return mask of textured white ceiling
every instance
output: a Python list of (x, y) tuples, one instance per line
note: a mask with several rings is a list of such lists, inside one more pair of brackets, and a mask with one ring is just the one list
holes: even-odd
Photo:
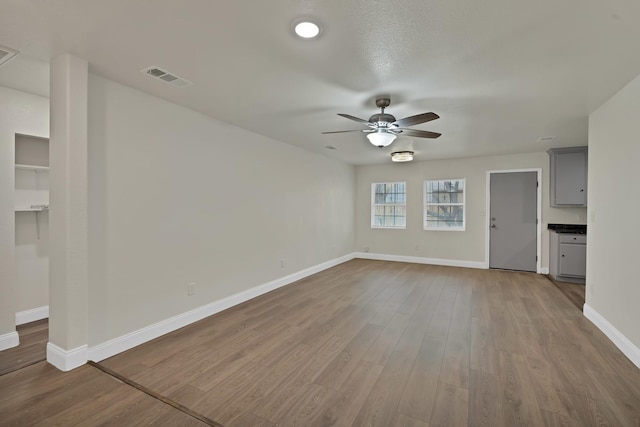
[[(390, 162), (389, 152), (404, 149), (416, 150), (416, 160), (539, 151), (552, 147), (587, 144), (587, 115), (640, 73), (640, 2), (629, 0), (541, 0), (530, 2), (507, 0), (386, 0), (268, 0), (189, 0), (185, 1), (153, 0), (6, 0), (0, 3), (0, 44), (20, 51), (27, 57), (44, 61), (66, 51), (87, 59), (93, 72), (263, 135), (356, 164)], [(415, 127), (444, 134), (437, 140), (402, 137), (385, 149), (374, 148), (361, 133), (322, 135), (322, 131), (358, 129), (358, 124), (337, 116), (338, 112), (366, 118), (377, 111), (373, 100), (380, 94), (390, 95), (392, 105), (386, 110), (398, 118), (429, 111), (437, 112), (442, 119)], [(320, 38), (302, 41), (294, 36), (290, 24), (301, 15), (315, 17), (324, 28)], [(186, 89), (169, 86), (140, 73), (141, 69), (155, 64), (195, 83)], [(539, 136), (557, 136), (553, 143), (537, 143)], [(0, 69), (0, 85), (3, 77), (17, 62)]]

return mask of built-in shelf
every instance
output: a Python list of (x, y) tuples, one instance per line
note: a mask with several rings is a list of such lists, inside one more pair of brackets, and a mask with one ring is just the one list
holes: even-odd
[(15, 164), (15, 168), (18, 170), (30, 170), (36, 172), (48, 172), (50, 167), (46, 166), (28, 165), (24, 164)]
[[(40, 213), (49, 209), (49, 139), (21, 134), (15, 134), (15, 177), (14, 208), (15, 212), (33, 212), (38, 239), (40, 239), (40, 222), (47, 220), (47, 215), (41, 215)], [(28, 220), (24, 216), (20, 216), (21, 221)]]
[(44, 211), (50, 209), (47, 207), (40, 207), (36, 208), (30, 207), (23, 207), (25, 208), (20, 207), (16, 207), (15, 210), (17, 212), (39, 212)]

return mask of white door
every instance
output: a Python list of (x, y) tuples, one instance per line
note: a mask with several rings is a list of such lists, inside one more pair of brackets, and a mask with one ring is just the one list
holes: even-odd
[(490, 247), (489, 262), (490, 268), (536, 272), (537, 256), (537, 171), (526, 172), (492, 173), (490, 177)]

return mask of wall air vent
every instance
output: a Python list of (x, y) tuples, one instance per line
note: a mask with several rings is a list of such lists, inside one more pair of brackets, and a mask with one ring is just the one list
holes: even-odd
[(150, 76), (175, 86), (182, 87), (188, 86), (192, 84), (191, 82), (176, 75), (160, 68), (156, 66), (151, 66), (140, 71)]
[(8, 62), (20, 53), (16, 51), (11, 49), (0, 46), (0, 66), (1, 66)]

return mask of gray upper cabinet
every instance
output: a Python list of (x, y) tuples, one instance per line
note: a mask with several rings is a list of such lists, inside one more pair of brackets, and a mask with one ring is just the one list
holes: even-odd
[(550, 155), (550, 176), (551, 180), (550, 197), (550, 203), (552, 207), (574, 207), (587, 206), (588, 147), (578, 147), (551, 149), (546, 152)]

